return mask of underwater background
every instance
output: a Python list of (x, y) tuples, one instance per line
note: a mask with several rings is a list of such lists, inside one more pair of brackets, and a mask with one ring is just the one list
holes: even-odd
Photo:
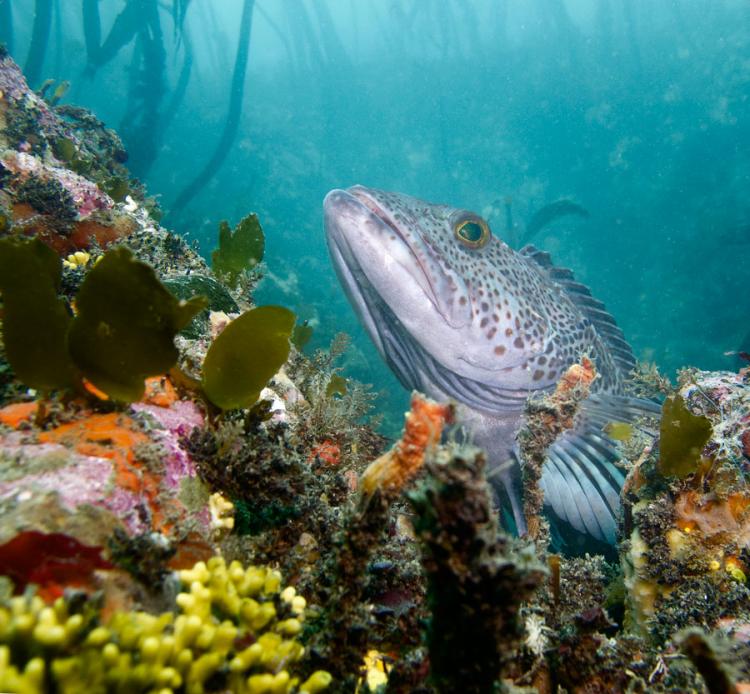
[[(517, 248), (525, 224), (539, 208), (562, 197), (577, 202), (589, 216), (557, 219), (533, 240), (559, 264), (570, 267), (615, 316), (639, 359), (656, 362), (667, 374), (688, 364), (707, 369), (736, 367), (734, 351), (747, 349), (750, 270), (750, 5), (743, 0), (381, 0), (179, 0), (164, 4), (154, 17), (122, 12), (127, 3), (0, 0), (0, 36), (35, 89), (48, 79), (71, 84), (61, 101), (85, 106), (121, 134), (129, 154), (128, 166), (159, 198), (165, 224), (210, 254), (222, 218), (234, 224), (251, 210), (258, 213), (266, 235), (266, 274), (255, 301), (287, 305), (315, 327), (311, 347), (325, 346), (342, 329), (354, 337), (344, 372), (380, 390), (385, 432), (397, 432), (408, 398), (359, 327), (329, 263), (322, 228), (321, 201), (328, 190), (360, 183), (473, 210), (487, 217), (495, 233)], [(92, 6), (98, 6), (103, 52), (87, 54), (87, 32), (92, 32)], [(225, 157), (203, 184), (183, 192), (218, 150)]]
[[(750, 386), (748, 144), (748, 0), (0, 0), (0, 691), (283, 694), (720, 693), (750, 694)], [(427, 325), (435, 381), (418, 384), (439, 401), (399, 387), (357, 322), (328, 259), (321, 208), (325, 195), (327, 238), (345, 283), (362, 267), (350, 242), (368, 209), (395, 229), (415, 205), (431, 244), (476, 287), (474, 343)], [(406, 278), (398, 249), (361, 283), (368, 302), (375, 288), (389, 307), (372, 313), (411, 360), (400, 325), (415, 330)], [(501, 288), (506, 325), (491, 354), (537, 349), (541, 314), (549, 345), (508, 377), (512, 391), (438, 361), (438, 350), (470, 365), (497, 331)], [(514, 249), (531, 241), (543, 250), (515, 254), (494, 242), (482, 255), (460, 259), (489, 240), (484, 221), (459, 209), (441, 224), (441, 211), (388, 190), (475, 211)], [(613, 312), (640, 361), (630, 376), (633, 358), (597, 300)], [(548, 367), (545, 391), (520, 401), (518, 383), (541, 383)]]

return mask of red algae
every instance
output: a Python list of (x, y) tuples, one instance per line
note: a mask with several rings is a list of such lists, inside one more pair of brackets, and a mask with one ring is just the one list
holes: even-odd
[(84, 545), (73, 537), (60, 533), (44, 533), (33, 531), (25, 531), (17, 535), (11, 540), (0, 546), (0, 574), (10, 577), (13, 581), (16, 594), (22, 593), (28, 584), (35, 584), (41, 597), (49, 602), (61, 596), (67, 587), (92, 588), (92, 579), (94, 571), (98, 569), (109, 569), (113, 566), (101, 557), (101, 548)]

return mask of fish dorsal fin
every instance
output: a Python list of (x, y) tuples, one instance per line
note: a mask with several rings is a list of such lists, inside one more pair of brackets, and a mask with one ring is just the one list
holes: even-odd
[(612, 358), (626, 378), (635, 367), (636, 361), (631, 348), (625, 339), (623, 333), (607, 310), (602, 302), (593, 297), (588, 287), (576, 281), (573, 272), (569, 269), (555, 266), (552, 262), (550, 254), (531, 245), (526, 245), (520, 250), (520, 254), (534, 261), (556, 284), (562, 288), (584, 316), (591, 321), (599, 335), (611, 352)]

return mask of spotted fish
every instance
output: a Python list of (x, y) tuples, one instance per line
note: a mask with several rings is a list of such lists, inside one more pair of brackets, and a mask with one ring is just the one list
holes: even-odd
[(525, 532), (520, 489), (521, 473), (516, 440), (528, 396), (552, 390), (566, 369), (585, 353), (594, 360), (599, 374), (576, 429), (565, 433), (549, 450), (542, 477), (545, 502), (553, 516), (583, 533), (613, 544), (623, 475), (616, 464), (615, 444), (602, 430), (609, 421), (627, 422), (657, 411), (656, 404), (624, 396), (623, 383), (636, 361), (617, 324), (584, 285), (576, 282), (571, 271), (553, 266), (549, 255), (529, 245), (518, 252), (492, 234), (485, 220), (470, 211), (430, 203), (402, 194), (355, 186), (346, 190), (332, 190), (324, 200), (326, 238), (332, 261), (347, 296), (382, 357), (406, 388), (419, 390), (436, 399), (453, 398), (459, 405), (459, 419), (487, 454), (490, 472), (501, 502), (512, 511), (518, 532)]

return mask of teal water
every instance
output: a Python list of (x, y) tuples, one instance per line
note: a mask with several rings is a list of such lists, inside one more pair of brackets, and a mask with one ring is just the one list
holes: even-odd
[[(355, 338), (344, 371), (384, 392), (378, 407), (389, 415), (386, 427), (396, 428), (408, 399), (358, 325), (327, 260), (320, 204), (328, 189), (360, 183), (471, 209), (487, 218), (494, 232), (514, 244), (534, 211), (555, 200), (568, 197), (587, 209), (589, 219), (563, 218), (542, 231), (534, 241), (568, 267), (610, 308), (640, 359), (656, 362), (667, 374), (687, 364), (710, 369), (735, 367), (737, 358), (724, 353), (740, 349), (750, 332), (750, 5), (744, 0), (331, 0), (175, 0), (163, 3), (139, 0), (141, 14), (151, 8), (159, 19), (113, 48), (111, 59), (88, 73), (83, 2), (0, 0), (12, 19), (0, 28), (22, 68), (29, 58), (35, 9), (48, 3), (53, 13), (36, 86), (48, 78), (71, 81), (63, 101), (86, 106), (123, 135), (134, 169), (167, 212), (164, 224), (193, 239), (209, 254), (221, 219), (234, 223), (251, 210), (259, 214), (267, 238), (267, 276), (254, 298), (260, 303), (280, 303), (294, 309), (316, 327), (311, 348), (327, 345), (340, 329)], [(209, 159), (225, 127), (244, 4), (252, 8), (252, 28), (237, 131), (221, 168), (182, 210), (172, 209), (178, 194)], [(106, 40), (127, 2), (101, 0), (101, 37)], [(187, 51), (192, 58), (184, 99), (174, 100)], [(505, 199), (511, 200), (512, 228), (506, 221)]]

